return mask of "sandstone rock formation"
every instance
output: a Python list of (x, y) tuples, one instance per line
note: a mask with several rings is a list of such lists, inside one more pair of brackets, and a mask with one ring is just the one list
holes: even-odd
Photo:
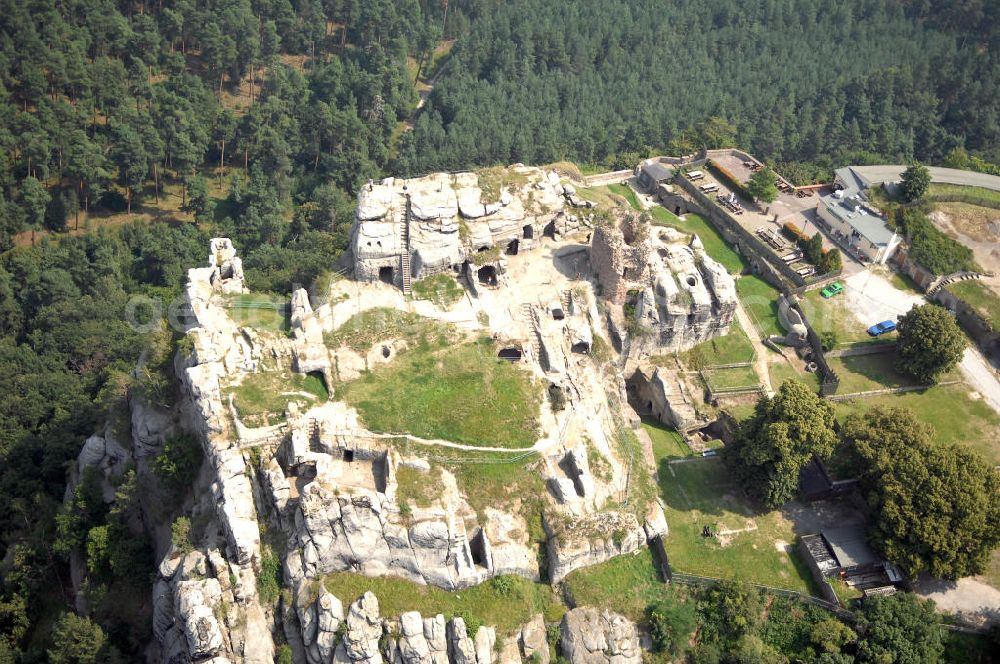
[(601, 611), (592, 607), (580, 607), (566, 613), (560, 626), (560, 648), (564, 656), (573, 664), (640, 664), (642, 656), (637, 628), (632, 622), (620, 615), (607, 610)]
[(613, 304), (628, 304), (633, 310), (637, 332), (631, 335), (629, 354), (635, 356), (686, 349), (708, 339), (728, 333), (737, 305), (735, 282), (723, 266), (707, 255), (697, 236), (686, 236), (670, 228), (653, 229), (630, 213), (617, 226), (607, 223), (595, 229), (591, 246), (591, 261), (606, 296)]
[(402, 285), (402, 270), (409, 269), (414, 280), (449, 270), (467, 272), (473, 285), (477, 280), (476, 271), (488, 266), (500, 267), (503, 252), (514, 254), (532, 247), (544, 234), (563, 234), (579, 229), (581, 220), (565, 211), (568, 195), (557, 174), (518, 165), (509, 170), (507, 180), (500, 176), (500, 190), (496, 200), (486, 200), (476, 173), (439, 173), (415, 179), (387, 178), (378, 183), (371, 182), (360, 191), (356, 221), (351, 231), (351, 249), (353, 254), (355, 278), (362, 281), (380, 280)]
[[(191, 519), (205, 522), (190, 553), (168, 550), (161, 560), (154, 589), (154, 630), (164, 661), (273, 662), (274, 610), (299, 663), (488, 664), (550, 658), (540, 615), (516, 634), (499, 634), (487, 626), (470, 635), (463, 620), (406, 613), (396, 621), (381, 618), (377, 599), (369, 593), (348, 606), (324, 588), (322, 578), (331, 572), (389, 575), (450, 590), (467, 588), (504, 573), (539, 579), (538, 552), (520, 506), (500, 504), (474, 510), (445, 463), (433, 461), (436, 441), (416, 441), (430, 454), (404, 458), (390, 435), (367, 431), (354, 408), (336, 400), (289, 402), (282, 423), (254, 428), (242, 422), (230, 390), (260, 371), (320, 372), (330, 385), (406, 349), (406, 339), (379, 340), (360, 368), (345, 368), (323, 343), (323, 331), (332, 331), (330, 305), (313, 308), (304, 289), (291, 293), (291, 336), (240, 326), (229, 315), (224, 294), (245, 291), (240, 260), (228, 239), (213, 239), (208, 267), (189, 269), (186, 297), (192, 317), (189, 351), (174, 358), (182, 397), (176, 413), (163, 413), (138, 401), (133, 406), (133, 455), (145, 458), (157, 454), (167, 433), (178, 426), (201, 441), (206, 462)], [(527, 472), (538, 472), (549, 490), (544, 500), (551, 581), (558, 581), (574, 569), (633, 552), (667, 528), (660, 508), (654, 505), (649, 513), (607, 510), (608, 501), (621, 499), (627, 466), (612, 442), (614, 425), (603, 383), (589, 354), (599, 322), (593, 292), (565, 286), (522, 308), (518, 302), (503, 320), (525, 354), (535, 379), (556, 388), (569, 407), (542, 406), (539, 457)], [(556, 233), (572, 230), (573, 218), (561, 209), (576, 196), (551, 175), (525, 168), (520, 193), (501, 189), (498, 200), (483, 202), (474, 175), (433, 177), (403, 189), (403, 180), (383, 183), (363, 194), (354, 239), (377, 238), (379, 229), (409, 217), (415, 276), (450, 266), (454, 256), (475, 265), (467, 250), (481, 241), (491, 254), (506, 241), (530, 244), (552, 222)], [(396, 474), (402, 463), (441, 486), (430, 506), (401, 505)], [(257, 594), (257, 576), (281, 550), (281, 572), (291, 596), (268, 605)], [(106, 433), (86, 442), (79, 467), (95, 465), (111, 473), (120, 449)], [(384, 258), (374, 250), (357, 255), (359, 276), (376, 279)], [(460, 253), (431, 251), (453, 222)]]
[(682, 432), (700, 423), (694, 405), (694, 396), (684, 380), (680, 375), (652, 365), (647, 362), (640, 362), (628, 380), (628, 384), (633, 402), (640, 411), (647, 412), (660, 421)]

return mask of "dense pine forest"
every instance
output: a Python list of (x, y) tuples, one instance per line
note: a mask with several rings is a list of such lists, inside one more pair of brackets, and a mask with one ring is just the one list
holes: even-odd
[[(739, 144), (778, 164), (796, 180), (826, 179), (830, 168), (847, 162), (923, 160), (935, 164), (959, 148), (987, 162), (1000, 162), (1000, 39), (997, 1), (771, 0), (755, 3), (633, 0), (156, 0), (0, 0), (0, 396), (0, 662), (140, 661), (150, 637), (152, 553), (137, 505), (151, 482), (167, 485), (176, 469), (163, 468), (160, 477), (126, 474), (111, 505), (85, 475), (64, 507), (65, 480), (85, 438), (105, 425), (127, 431), (123, 406), (134, 396), (170, 403), (170, 358), (177, 336), (128, 302), (136, 294), (168, 302), (180, 292), (186, 268), (203, 262), (211, 236), (233, 237), (254, 290), (284, 292), (331, 269), (346, 245), (357, 187), (369, 178), (521, 161), (541, 164), (567, 158), (595, 168), (628, 167), (641, 155)], [(90, 572), (84, 597), (72, 593), (71, 574), (82, 565)], [(435, 87), (419, 112), (417, 85), (439, 70)], [(70, 646), (83, 640), (104, 659), (76, 659)]]
[(766, 159), (784, 162), (782, 172), (796, 179), (828, 178), (829, 166), (849, 162), (899, 163), (915, 158), (936, 163), (959, 145), (997, 161), (1000, 138), (997, 8), (996, 2), (886, 2), (882, 0), (836, 3), (813, 0), (773, 0), (749, 3), (731, 2), (623, 0), (559, 3), (531, 0), (504, 4), (475, 22), (455, 50), (446, 76), (436, 88), (401, 154), (400, 170), (417, 172), (495, 162), (546, 163), (562, 159), (627, 167), (648, 152), (687, 154), (700, 148), (739, 145)]

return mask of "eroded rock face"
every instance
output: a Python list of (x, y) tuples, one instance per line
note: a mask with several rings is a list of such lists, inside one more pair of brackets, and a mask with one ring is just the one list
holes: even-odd
[[(580, 230), (580, 221), (576, 215), (566, 213), (567, 204), (574, 207), (575, 189), (562, 187), (558, 174), (516, 164), (499, 180), (500, 194), (484, 194), (476, 173), (440, 173), (413, 179), (389, 178), (363, 186), (359, 194), (356, 221), (350, 233), (355, 277), (363, 281), (385, 280), (398, 285), (402, 283), (403, 255), (408, 254), (412, 279), (418, 279), (459, 266), (468, 261), (482, 265), (495, 263), (496, 257), (485, 262), (475, 259), (478, 253), (495, 248), (513, 253), (532, 248), (545, 231), (562, 234)], [(409, 233), (409, 248), (403, 242), (404, 228)]]
[(688, 244), (684, 240), (670, 240), (659, 238), (654, 242), (653, 287), (644, 289), (636, 306), (636, 319), (653, 331), (650, 339), (657, 349), (684, 350), (704, 341), (727, 333), (737, 306), (735, 283), (724, 267), (706, 254), (696, 235)]
[(554, 584), (574, 570), (583, 567), (598, 564), (616, 556), (633, 552), (645, 545), (647, 540), (645, 532), (634, 515), (627, 512), (603, 512), (558, 524), (552, 528), (549, 544), (549, 570)]
[(366, 664), (380, 664), (383, 660), (379, 647), (379, 642), (383, 634), (382, 620), (379, 614), (379, 607), (377, 597), (370, 592), (366, 592), (362, 597), (350, 605), (346, 619), (347, 628), (342, 639), (334, 654), (334, 662), (354, 662)]
[[(356, 467), (344, 469), (347, 463), (325, 454), (303, 452), (298, 458), (305, 464), (315, 463), (316, 479), (304, 485), (292, 513), (286, 569), (291, 585), (332, 572), (351, 571), (371, 576), (391, 575), (452, 590), (475, 585), (497, 574), (516, 573), (532, 578), (538, 578), (537, 561), (527, 539), (527, 529), (521, 518), (496, 510), (487, 510), (485, 526), (474, 534), (466, 531), (464, 514), (473, 513), (462, 501), (446, 506), (445, 510), (417, 510), (408, 518), (402, 518), (394, 497), (395, 485), (388, 481), (385, 490), (351, 486), (348, 490), (336, 480), (347, 481), (344, 473), (357, 471)], [(279, 477), (280, 467), (268, 470), (269, 483), (280, 488), (274, 497), (276, 506), (285, 495)], [(383, 461), (390, 475), (394, 472), (395, 456), (383, 453)], [(474, 544), (483, 554), (479, 557), (474, 553)], [(362, 460), (351, 462), (356, 466), (369, 462)]]
[(546, 628), (542, 614), (536, 614), (532, 619), (522, 627), (520, 634), (520, 642), (521, 652), (525, 660), (531, 660), (533, 656), (537, 654), (539, 664), (550, 664), (550, 654), (546, 636)]
[(591, 245), (591, 261), (607, 299), (615, 304), (625, 304), (629, 293), (633, 293), (636, 321), (651, 333), (633, 338), (629, 355), (655, 354), (664, 350), (684, 350), (708, 339), (728, 333), (737, 305), (735, 282), (724, 267), (707, 255), (697, 236), (686, 236), (672, 229), (653, 229), (630, 215), (617, 226), (608, 225), (594, 229)]
[(642, 657), (637, 627), (630, 621), (617, 613), (606, 611), (600, 611), (592, 607), (580, 607), (566, 613), (560, 627), (560, 651), (573, 664), (640, 664)]
[(217, 549), (211, 549), (206, 552), (195, 550), (183, 555), (171, 550), (159, 566), (160, 579), (153, 586), (153, 631), (162, 648), (163, 660), (169, 662), (187, 662), (213, 656), (244, 664), (271, 664), (274, 656), (274, 647), (266, 619), (256, 599), (253, 572), (229, 563)]

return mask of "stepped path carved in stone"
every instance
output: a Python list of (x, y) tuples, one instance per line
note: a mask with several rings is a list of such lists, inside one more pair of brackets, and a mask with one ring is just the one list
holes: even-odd
[(406, 210), (404, 218), (404, 222), (401, 227), (401, 246), (403, 250), (401, 257), (402, 289), (404, 294), (409, 294), (411, 290), (410, 242), (410, 225), (411, 213), (409, 196), (407, 197)]

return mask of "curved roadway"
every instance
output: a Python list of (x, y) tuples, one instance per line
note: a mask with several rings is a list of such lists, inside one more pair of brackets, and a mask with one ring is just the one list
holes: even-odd
[[(979, 187), (993, 190), (1000, 191), (1000, 176), (957, 169), (929, 166), (928, 170), (931, 176), (931, 181), (937, 183)], [(899, 181), (907, 165), (877, 165), (875, 166), (851, 166), (853, 171), (870, 182), (875, 183)]]

